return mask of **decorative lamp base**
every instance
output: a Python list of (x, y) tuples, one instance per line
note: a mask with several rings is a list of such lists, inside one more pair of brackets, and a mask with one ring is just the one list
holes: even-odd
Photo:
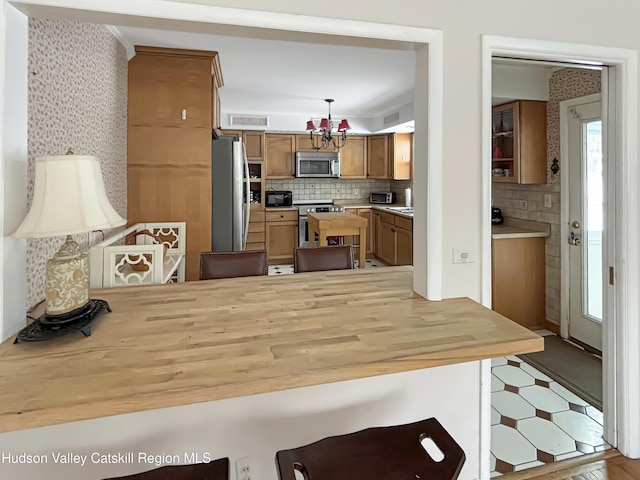
[(50, 340), (56, 338), (80, 331), (86, 336), (91, 336), (91, 324), (98, 316), (106, 311), (111, 313), (111, 308), (106, 301), (98, 299), (91, 299), (85, 306), (63, 315), (52, 315), (44, 314), (21, 330), (17, 335), (13, 343)]

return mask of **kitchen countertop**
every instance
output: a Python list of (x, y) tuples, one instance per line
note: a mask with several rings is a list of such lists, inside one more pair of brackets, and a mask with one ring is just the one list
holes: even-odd
[(187, 282), (174, 284), (92, 290), (91, 297), (107, 300), (113, 311), (93, 322), (91, 337), (77, 333), (53, 341), (12, 344), (12, 338), (0, 346), (0, 431), (5, 432), (155, 409), (388, 374), (543, 350), (543, 338), (467, 298), (430, 302), (415, 294), (412, 288), (413, 267), (405, 266), (380, 269), (348, 270)]
[(367, 199), (353, 200), (348, 199), (344, 200), (339, 198), (338, 200), (334, 200), (334, 204), (343, 206), (347, 209), (352, 208), (371, 208), (377, 210), (383, 211), (404, 217), (412, 219), (414, 214), (409, 214), (391, 210), (390, 207), (400, 207), (404, 208), (407, 205), (399, 204), (374, 204), (370, 203)]
[(298, 210), (298, 207), (294, 206), (284, 206), (282, 207), (265, 207), (265, 211), (287, 211)]
[(546, 223), (517, 219), (509, 217), (504, 217), (504, 223), (500, 225), (492, 225), (492, 239), (528, 238), (545, 237), (550, 237), (550, 225)]

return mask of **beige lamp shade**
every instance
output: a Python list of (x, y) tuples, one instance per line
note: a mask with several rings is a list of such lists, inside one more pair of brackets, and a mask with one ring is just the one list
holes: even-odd
[(96, 230), (107, 229), (123, 225), (127, 222), (113, 208), (107, 197), (98, 158), (94, 156), (72, 155), (36, 157), (34, 193), (32, 205), (24, 221), (12, 235), (16, 237), (30, 237), (34, 238), (78, 234)]

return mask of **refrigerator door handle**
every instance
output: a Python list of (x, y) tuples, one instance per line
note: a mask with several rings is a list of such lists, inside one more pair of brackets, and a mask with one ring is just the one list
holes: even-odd
[(247, 242), (249, 225), (251, 204), (250, 199), (251, 194), (250, 185), (250, 176), (248, 164), (248, 158), (246, 153), (246, 149), (244, 143), (242, 143), (242, 148), (244, 161), (246, 180), (246, 188), (245, 199), (246, 203), (244, 228), (243, 237), (243, 250), (245, 250)]

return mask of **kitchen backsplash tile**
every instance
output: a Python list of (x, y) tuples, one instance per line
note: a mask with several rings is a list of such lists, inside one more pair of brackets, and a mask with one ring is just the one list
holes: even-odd
[(298, 178), (300, 179), (282, 180), (266, 180), (266, 189), (281, 190), (289, 190), (293, 192), (293, 201), (308, 200), (347, 199), (368, 199), (372, 191), (390, 191), (390, 180), (371, 180), (367, 179), (357, 180), (347, 180), (320, 178)]
[(413, 188), (413, 184), (412, 180), (395, 180), (390, 182), (391, 183), (390, 187), (391, 191), (395, 193), (396, 197), (396, 203), (400, 204), (405, 205), (405, 188)]

